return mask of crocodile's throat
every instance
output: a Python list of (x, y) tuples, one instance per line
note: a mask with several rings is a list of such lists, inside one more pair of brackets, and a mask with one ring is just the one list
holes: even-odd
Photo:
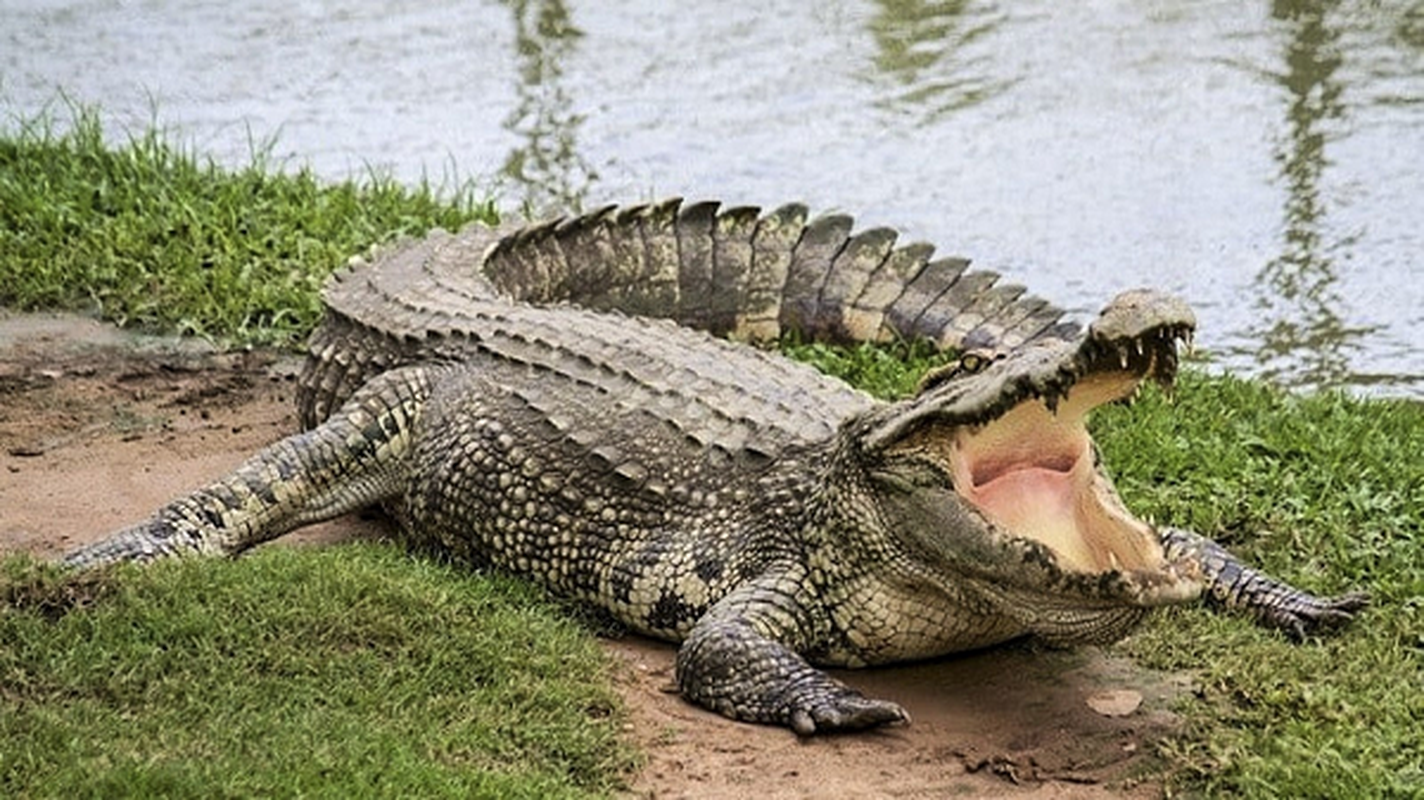
[(1036, 540), (1052, 549), (1064, 569), (1083, 572), (1151, 569), (1160, 563), (1160, 552), (1147, 526), (1126, 511), (1111, 484), (1095, 464), (1092, 443), (1086, 428), (1088, 412), (1097, 406), (1127, 397), (1135, 390), (1141, 377), (1124, 370), (1089, 376), (1078, 382), (1052, 411), (1042, 399), (1027, 399), (987, 425), (960, 429), (953, 440), (949, 461), (957, 491), (998, 527), (1009, 534)]

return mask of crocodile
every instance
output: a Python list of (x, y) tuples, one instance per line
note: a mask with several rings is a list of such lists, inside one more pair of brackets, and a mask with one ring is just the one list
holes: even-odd
[[(849, 216), (809, 217), (801, 204), (772, 210), (667, 201), (521, 227), (473, 228), (395, 243), (334, 273), (323, 295), (328, 310), (310, 343), (297, 394), (302, 431), (267, 447), (228, 475), (170, 503), (148, 519), (63, 557), (75, 568), (188, 554), (235, 554), (309, 523), (377, 504), (394, 518), (410, 544), (467, 564), (513, 572), (602, 611), (636, 633), (677, 642), (676, 683), (686, 699), (734, 719), (786, 726), (803, 735), (907, 722), (910, 714), (897, 703), (865, 696), (822, 670), (937, 657), (1028, 636), (1063, 646), (1119, 640), (1154, 607), (1196, 601), (1244, 612), (1298, 640), (1346, 622), (1368, 602), (1364, 593), (1317, 597), (1254, 570), (1204, 535), (1139, 519), (1121, 501), (1085, 425), (1093, 407), (1131, 398), (1145, 381), (1171, 384), (1196, 325), (1191, 309), (1174, 296), (1146, 289), (1120, 293), (1087, 325), (1063, 321), (1064, 312), (984, 271), (878, 228), (854, 234)], [(925, 375), (916, 394), (883, 402), (757, 345), (793, 331), (819, 341), (925, 339), (961, 355)]]

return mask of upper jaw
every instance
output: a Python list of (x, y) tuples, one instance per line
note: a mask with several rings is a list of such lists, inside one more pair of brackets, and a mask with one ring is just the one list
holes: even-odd
[(1166, 386), (1174, 382), (1178, 368), (1178, 342), (1184, 343), (1190, 349), (1196, 324), (1195, 315), (1187, 304), (1175, 296), (1149, 289), (1137, 289), (1120, 294), (1107, 305), (1080, 339), (1077, 358), (1082, 373), (1117, 370), (1129, 372), (1139, 379), (1151, 378)]
[[(945, 384), (939, 412), (931, 414), (939, 420), (976, 426), (991, 422), (1027, 400), (1042, 400), (1051, 412), (1088, 376), (1113, 376), (1121, 379), (1118, 395), (1101, 398), (1094, 405), (1130, 396), (1144, 380), (1151, 379), (1168, 386), (1174, 382), (1178, 369), (1178, 343), (1190, 344), (1196, 318), (1187, 304), (1175, 296), (1148, 289), (1137, 289), (1117, 295), (1074, 341), (1047, 338), (998, 355), (981, 373)], [(917, 400), (931, 400), (928, 392)]]
[(1041, 400), (1051, 412), (1087, 376), (1116, 374), (1122, 378), (1121, 391), (1103, 402), (1130, 396), (1142, 381), (1150, 378), (1168, 386), (1175, 380), (1178, 367), (1177, 343), (1190, 343), (1196, 320), (1188, 304), (1174, 296), (1146, 288), (1122, 293), (1109, 302), (1087, 329), (1071, 340), (1047, 336), (1004, 353), (995, 353), (979, 371), (964, 375), (953, 371), (941, 379), (930, 375), (915, 398), (873, 412), (855, 425), (855, 435), (864, 449), (871, 452), (892, 447), (916, 429), (928, 424), (978, 426), (990, 423), (1026, 401)]

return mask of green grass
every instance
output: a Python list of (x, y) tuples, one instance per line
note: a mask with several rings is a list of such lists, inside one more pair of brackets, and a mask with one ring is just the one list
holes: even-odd
[[(613, 790), (633, 759), (618, 737), (622, 718), (593, 638), (523, 582), (478, 576), (376, 544), (333, 549), (267, 548), (239, 561), (176, 562), (103, 574), (76, 589), (18, 558), (4, 561), (0, 633), (0, 793), (7, 797), (483, 796), (506, 797), (594, 796)], [(90, 600), (88, 608), (62, 613), (75, 600)]]
[[(611, 740), (619, 716), (605, 688), (581, 691), (571, 684), (600, 683), (597, 650), (532, 594), (502, 580), (456, 573), (376, 547), (345, 547), (329, 551), (272, 549), (234, 563), (208, 562), (126, 571), (93, 587), (54, 585), (12, 560), (0, 618), (0, 790), (5, 796), (288, 793), (414, 795), (596, 793), (615, 786), (630, 756)], [(1424, 409), (1416, 402), (1359, 400), (1332, 393), (1296, 398), (1254, 382), (1187, 372), (1173, 403), (1150, 390), (1135, 407), (1106, 409), (1094, 422), (1099, 442), (1131, 507), (1211, 535), (1277, 576), (1321, 593), (1368, 588), (1375, 605), (1342, 634), (1297, 646), (1242, 619), (1190, 608), (1160, 614), (1121, 648), (1155, 668), (1193, 670), (1201, 690), (1181, 703), (1187, 729), (1161, 747), (1176, 792), (1252, 797), (1417, 796), (1424, 792), (1424, 530)], [(370, 243), (488, 214), (467, 195), (442, 201), (426, 188), (318, 183), (308, 173), (274, 174), (259, 160), (249, 169), (225, 173), (146, 134), (116, 148), (106, 147), (92, 116), (81, 111), (65, 133), (33, 121), (0, 142), (0, 303), (14, 307), (98, 306), (117, 320), (242, 342), (291, 342), (312, 324), (321, 275)], [(909, 345), (842, 350), (791, 342), (787, 349), (882, 396), (902, 395), (938, 357)], [(56, 609), (99, 588), (107, 592), (99, 602), (63, 615)]]
[(0, 138), (0, 306), (16, 309), (83, 309), (125, 326), (203, 336), (227, 343), (288, 345), (299, 342), (320, 315), (318, 291), (328, 272), (375, 243), (440, 227), (455, 230), (471, 220), (493, 221), (493, 206), (466, 185), (445, 196), (426, 184), (411, 189), (376, 174), (364, 182), (323, 183), (305, 169), (288, 174), (274, 171), (265, 151), (257, 151), (248, 167), (231, 172), (174, 145), (155, 129), (130, 137), (122, 147), (108, 147), (95, 111), (71, 105), (69, 119), (60, 124), (50, 115), (12, 121), (12, 132)]
[(937, 352), (933, 346), (923, 341), (899, 341), (888, 344), (863, 343), (853, 347), (832, 346), (816, 342), (807, 342), (794, 333), (786, 336), (780, 344), (781, 351), (794, 359), (810, 364), (822, 372), (839, 378), (878, 398), (888, 400), (913, 395), (924, 372), (953, 360), (953, 354)]

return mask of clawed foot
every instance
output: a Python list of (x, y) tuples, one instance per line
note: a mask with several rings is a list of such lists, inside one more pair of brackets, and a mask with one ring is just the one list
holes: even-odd
[(808, 736), (819, 733), (852, 731), (863, 730), (889, 724), (910, 722), (910, 717), (904, 708), (895, 703), (867, 698), (854, 690), (844, 689), (833, 697), (814, 702), (807, 707), (796, 707), (791, 710), (787, 724), (800, 736)]
[(1363, 592), (1354, 592), (1331, 598), (1321, 598), (1303, 593), (1291, 598), (1291, 602), (1278, 606), (1261, 605), (1257, 610), (1263, 623), (1268, 626), (1282, 630), (1292, 641), (1301, 642), (1311, 633), (1344, 625), (1353, 619), (1355, 613), (1368, 605), (1369, 595)]

